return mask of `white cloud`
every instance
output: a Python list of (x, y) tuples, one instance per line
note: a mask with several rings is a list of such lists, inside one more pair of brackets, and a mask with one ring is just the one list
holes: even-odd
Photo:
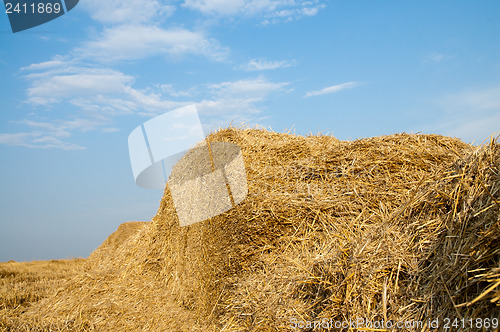
[(128, 1), (110, 0), (105, 1), (93, 0), (86, 0), (82, 5), (90, 14), (93, 19), (105, 24), (103, 29), (95, 33), (94, 37), (74, 49), (70, 56), (77, 61), (93, 61), (106, 64), (130, 60), (136, 60), (154, 56), (166, 56), (177, 60), (188, 55), (196, 55), (206, 57), (215, 61), (222, 61), (226, 59), (228, 54), (228, 48), (221, 46), (216, 39), (207, 37), (205, 33), (184, 28), (163, 28), (159, 25), (167, 17), (173, 14), (176, 8), (171, 0), (132, 0)]
[(271, 94), (282, 93), (287, 93), (285, 87), (290, 84), (287, 82), (271, 82), (263, 78), (257, 78), (253, 79), (249, 79), (212, 84), (208, 86), (209, 94), (212, 98), (205, 98), (196, 104), (197, 105), (204, 127), (205, 133), (221, 127), (227, 126), (229, 123), (238, 124), (245, 122), (248, 124), (263, 121), (266, 117), (262, 115), (264, 109), (261, 105)]
[[(470, 89), (447, 95), (434, 100), (430, 106), (436, 108), (435, 117), (432, 122), (423, 126), (423, 131), (427, 132), (438, 133), (449, 136), (457, 137), (469, 143), (480, 143), (492, 134), (500, 132), (500, 86), (494, 86), (490, 87), (478, 89)], [(414, 128), (419, 132), (422, 128)]]
[(254, 71), (273, 70), (283, 68), (287, 68), (295, 65), (295, 61), (284, 61), (286, 60), (278, 61), (267, 61), (263, 59), (252, 59), (244, 66), (243, 67), (244, 70), (250, 71)]
[[(260, 114), (263, 110), (260, 104), (272, 94), (287, 92), (288, 82), (272, 82), (262, 77), (217, 83), (195, 85), (186, 91), (179, 91), (171, 84), (157, 85), (143, 89), (134, 88), (134, 78), (119, 71), (106, 68), (93, 68), (75, 65), (75, 62), (68, 62), (61, 59), (31, 65), (23, 68), (24, 78), (31, 84), (27, 90), (27, 102), (51, 110), (50, 106), (56, 103), (68, 111), (69, 118), (61, 119), (40, 120), (35, 114), (14, 124), (30, 128), (15, 134), (2, 133), (0, 143), (35, 148), (79, 149), (83, 147), (70, 142), (75, 134), (91, 131), (97, 131), (103, 133), (112, 133), (118, 131), (114, 124), (120, 116), (131, 114), (150, 117), (196, 102), (205, 123), (205, 128), (222, 124), (232, 120), (236, 122), (257, 120), (263, 118)], [(190, 99), (182, 101), (175, 100), (179, 98)]]
[(259, 114), (263, 111), (255, 104), (260, 100), (249, 98), (215, 98), (213, 99), (205, 99), (197, 103), (196, 102), (200, 115), (201, 116), (206, 118), (211, 117), (220, 120), (233, 120), (244, 119), (248, 120), (252, 118), (257, 114)]
[(299, 19), (305, 16), (311, 17), (316, 15), (319, 11), (327, 6), (318, 2), (320, 1), (304, 1), (304, 2), (294, 7), (286, 9), (278, 10), (269, 13), (264, 15), (264, 19), (261, 23), (262, 25), (277, 24), (281, 22), (291, 22)]
[(311, 91), (307, 93), (306, 93), (305, 97), (309, 97), (322, 95), (340, 92), (340, 91), (348, 89), (351, 89), (358, 86), (362, 85), (364, 83), (358, 82), (346, 82), (348, 83), (344, 83), (332, 86), (327, 87), (320, 90), (315, 91)]
[(96, 0), (87, 0), (81, 2), (81, 8), (86, 9), (90, 14), (93, 19), (106, 24), (141, 23), (153, 23), (156, 21), (169, 16), (175, 11), (175, 7), (171, 5), (167, 5), (165, 1), (151, 0), (130, 0), (126, 1), (116, 0), (108, 0), (104, 1)]
[[(66, 150), (82, 150), (86, 147), (70, 142), (75, 132), (83, 133), (88, 131), (92, 131), (102, 127), (110, 123), (110, 119), (102, 117), (90, 117), (86, 118), (81, 117), (70, 120), (32, 120), (26, 119), (19, 121), (13, 122), (13, 125), (23, 125), (31, 130), (15, 133), (0, 133), (0, 144), (4, 144), (14, 146), (21, 146), (31, 148), (54, 148)], [(113, 133), (119, 131), (119, 129), (110, 127), (105, 127), (100, 130), (103, 133)]]
[(227, 16), (241, 15), (244, 16), (257, 16), (264, 17), (263, 24), (275, 23), (294, 20), (304, 16), (315, 16), (319, 10), (326, 6), (318, 0), (309, 1), (293, 0), (185, 0), (184, 6), (192, 10), (198, 11), (206, 15)]
[(190, 9), (199, 11), (205, 14), (233, 15), (241, 11), (245, 6), (245, 0), (185, 0), (184, 6)]
[(458, 93), (448, 95), (441, 98), (438, 102), (447, 110), (456, 112), (457, 110), (471, 113), (472, 112), (492, 110), (500, 111), (500, 86), (491, 87), (480, 89), (472, 89)]
[(150, 89), (141, 90), (133, 88), (134, 78), (121, 72), (107, 68), (91, 68), (75, 65), (74, 63), (58, 60), (29, 65), (22, 69), (30, 85), (27, 91), (27, 102), (36, 106), (40, 105), (49, 110), (46, 106), (58, 103), (68, 111), (69, 119), (51, 119), (40, 120), (35, 113), (23, 120), (14, 122), (14, 125), (24, 126), (30, 129), (15, 133), (0, 133), (0, 144), (33, 148), (55, 148), (67, 150), (77, 150), (85, 148), (70, 141), (76, 133), (82, 133), (90, 131), (99, 131), (103, 133), (113, 133), (120, 130), (110, 126), (118, 116), (132, 113), (149, 116), (158, 114), (177, 107), (183, 106), (187, 103), (165, 100), (160, 93)]
[(21, 146), (31, 148), (56, 148), (66, 150), (80, 150), (85, 149), (85, 147), (72, 143), (63, 141), (55, 137), (49, 135), (45, 135), (41, 132), (33, 132), (29, 133), (16, 133), (12, 134), (0, 133), (0, 144), (3, 144), (13, 146)]
[(21, 68), (21, 70), (35, 71), (36, 70), (46, 70), (59, 67), (66, 64), (67, 63), (61, 60), (49, 60), (51, 61), (41, 62), (43, 63), (32, 64), (26, 67)]
[(126, 60), (135, 60), (158, 55), (165, 56), (169, 56), (174, 58), (187, 55), (200, 55), (216, 61), (223, 61), (228, 55), (228, 49), (221, 46), (216, 40), (205, 37), (204, 33), (192, 31), (185, 29), (173, 29), (167, 30), (156, 26), (138, 25), (132, 25), (128, 24), (104, 29), (101, 35), (96, 39), (85, 43), (74, 51), (77, 57), (88, 58), (103, 63), (109, 63)]
[(119, 93), (111, 95), (101, 95), (90, 98), (77, 98), (69, 100), (70, 104), (87, 113), (85, 114), (99, 115), (106, 118), (113, 118), (129, 114), (135, 114), (141, 116), (154, 116), (166, 111), (184, 106), (189, 103), (165, 99), (161, 93), (153, 91), (135, 89), (131, 86), (127, 86)]
[[(104, 118), (133, 113), (142, 114), (156, 114), (165, 109), (169, 109), (185, 105), (185, 103), (164, 100), (160, 92), (153, 89), (140, 90), (133, 88), (134, 78), (121, 72), (107, 68), (91, 68), (76, 66), (70, 63), (61, 62), (56, 68), (47, 67), (46, 71), (24, 75), (29, 80), (31, 85), (27, 90), (28, 102), (35, 105), (47, 105), (66, 102), (86, 112), (87, 116), (91, 115), (95, 117)], [(24, 69), (46, 67), (44, 64), (34, 64)]]
[[(450, 123), (444, 128), (443, 133), (448, 136), (457, 137), (469, 143), (479, 144), (493, 134), (500, 135), (500, 112), (493, 114), (480, 114), (476, 117), (464, 118), (458, 121), (456, 120)], [(450, 126), (453, 122), (455, 123), (451, 126)]]
[(250, 79), (226, 82), (215, 84), (211, 84), (209, 87), (213, 94), (225, 98), (233, 98), (238, 97), (253, 98), (261, 100), (268, 95), (273, 92), (279, 91), (289, 84), (288, 82), (278, 83), (270, 82), (263, 78), (258, 78), (254, 79)]
[(102, 118), (96, 118), (92, 119), (88, 118), (76, 118), (72, 120), (62, 121), (37, 121), (25, 119), (16, 123), (22, 124), (35, 129), (39, 130), (43, 130), (50, 133), (52, 137), (53, 136), (62, 138), (63, 137), (71, 137), (71, 131), (77, 130), (81, 132), (85, 132), (93, 130), (97, 127), (101, 126), (107, 123), (106, 119)]
[(157, 115), (166, 111), (184, 106), (190, 103), (188, 102), (182, 102), (164, 99), (161, 93), (153, 91), (139, 90), (129, 87), (125, 90), (126, 96), (130, 101), (136, 105), (136, 109), (140, 111), (136, 113), (144, 116)]
[(172, 84), (161, 84), (160, 87), (161, 91), (173, 97), (190, 97), (194, 94), (193, 88), (184, 91), (178, 90), (175, 89)]
[(121, 130), (118, 128), (108, 127), (110, 128), (105, 128), (101, 129), (101, 132), (104, 133), (113, 133), (118, 132)]
[(456, 56), (451, 55), (447, 55), (439, 53), (433, 53), (426, 58), (427, 61), (436, 62), (441, 62), (449, 60), (454, 58)]
[(28, 75), (25, 77), (32, 81), (32, 85), (27, 91), (28, 97), (28, 101), (34, 104), (38, 104), (45, 105), (51, 103), (57, 103), (64, 99), (68, 98), (72, 99), (80, 97), (92, 97), (98, 95), (103, 95), (122, 92), (129, 84), (133, 82), (133, 78), (120, 72), (108, 69), (101, 69), (74, 67), (66, 67), (66, 73), (61, 73), (58, 71), (49, 71), (42, 74), (44, 75)]
[(319, 9), (324, 8), (324, 6), (318, 6), (316, 7), (306, 7), (302, 8), (302, 11), (304, 15), (309, 16), (314, 16), (318, 13)]

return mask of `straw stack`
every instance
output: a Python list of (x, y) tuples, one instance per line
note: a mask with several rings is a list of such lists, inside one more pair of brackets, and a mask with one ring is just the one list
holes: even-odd
[[(500, 150), (495, 139), (477, 149), (456, 139), (442, 136), (401, 134), (342, 142), (330, 136), (298, 136), (253, 129), (229, 128), (213, 133), (206, 139), (210, 142), (229, 142), (237, 144), (241, 149), (247, 176), (248, 194), (245, 200), (229, 211), (205, 221), (181, 228), (168, 186), (156, 216), (104, 254), (93, 254), (88, 261), (87, 273), (74, 279), (54, 296), (31, 308), (23, 317), (32, 327), (94, 330), (243, 331), (287, 331), (302, 322), (314, 321), (423, 322), (418, 330), (431, 330), (430, 322), (439, 320), (441, 328), (447, 319), (490, 319), (500, 317)], [(476, 331), (476, 326), (465, 325), (463, 331)], [(318, 325), (305, 330), (321, 330)], [(415, 331), (413, 326), (400, 331)]]

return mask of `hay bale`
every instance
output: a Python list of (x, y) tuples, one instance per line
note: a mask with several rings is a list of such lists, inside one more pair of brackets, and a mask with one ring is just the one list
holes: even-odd
[[(475, 310), (455, 308), (452, 303), (466, 301), (457, 293), (448, 293), (450, 279), (434, 281), (443, 271), (428, 272), (429, 256), (448, 228), (447, 218), (449, 211), (443, 210), (443, 202), (432, 202), (435, 188), (443, 187), (459, 166), (473, 152), (474, 148), (456, 139), (435, 135), (411, 135), (403, 134), (344, 142), (328, 137), (300, 137), (252, 130), (240, 131), (230, 129), (214, 133), (209, 140), (234, 142), (241, 146), (246, 164), (249, 187), (248, 197), (241, 205), (223, 215), (185, 229), (178, 226), (167, 189), (159, 213), (153, 220), (162, 243), (172, 255), (163, 261), (163, 274), (169, 280), (167, 284), (181, 304), (203, 316), (211, 318), (217, 328), (232, 330), (272, 330), (291, 329), (291, 319), (311, 321), (327, 318), (342, 322), (353, 318), (371, 321), (425, 321), (429, 319), (472, 317), (498, 317), (498, 307), (485, 299), (475, 303)], [(497, 171), (499, 163), (497, 143), (492, 144), (485, 150), (490, 159), (489, 167)], [(498, 243), (494, 248), (493, 262), (474, 264), (487, 270), (498, 267)], [(488, 205), (493, 216), (498, 216), (498, 206), (489, 201), (468, 211), (475, 214)], [(488, 287), (484, 286), (476, 289), (468, 288), (465, 292), (471, 301)], [(480, 225), (492, 231), (499, 218), (494, 218)], [(491, 177), (483, 180), (491, 186), (498, 186)], [(485, 195), (482, 190), (469, 195)], [(462, 270), (464, 280), (471, 276)], [(424, 279), (431, 287), (423, 289)], [(466, 254), (454, 252), (453, 258)]]
[(174, 167), (167, 182), (174, 204), (179, 222), (181, 226), (187, 226), (213, 217), (227, 211), (244, 199), (248, 191), (246, 177), (245, 167), (240, 148), (236, 144), (225, 142), (213, 142), (209, 145), (202, 143), (187, 152)]
[[(338, 322), (361, 319), (368, 321), (423, 321), (448, 318), (492, 318), (500, 316), (500, 216), (500, 149), (496, 139), (478, 149), (455, 139), (437, 135), (417, 135), (401, 134), (363, 139), (350, 142), (327, 136), (297, 136), (257, 130), (228, 128), (209, 135), (208, 142), (235, 142), (241, 149), (248, 182), (248, 195), (242, 202), (229, 211), (205, 221), (180, 228), (171, 193), (167, 186), (159, 209), (153, 220), (113, 252), (112, 258), (103, 263), (96, 259), (88, 272), (59, 294), (33, 309), (26, 317), (43, 317), (43, 321), (102, 330), (135, 329), (194, 331), (292, 330), (292, 322), (328, 319)], [(100, 264), (108, 268), (95, 268)], [(401, 330), (414, 331), (413, 327)]]
[(117, 230), (108, 236), (104, 242), (95, 250), (90, 255), (87, 261), (87, 270), (108, 269), (116, 265), (118, 254), (129, 249), (123, 249), (130, 246), (130, 241), (133, 241), (134, 237), (138, 235), (142, 229), (147, 226), (148, 222), (143, 222), (133, 221), (131, 222), (127, 222), (120, 224)]
[(102, 251), (111, 251), (116, 250), (133, 235), (135, 234), (148, 223), (146, 222), (131, 221), (133, 222), (127, 222), (120, 224), (117, 230), (107, 237), (107, 239), (92, 253), (90, 257)]
[(142, 223), (138, 222), (122, 226), (105, 241), (101, 247), (92, 254), (87, 261), (85, 273), (74, 277), (51, 297), (47, 298), (32, 306), (22, 314), (23, 325), (19, 330), (24, 331), (40, 330), (45, 331), (59, 330), (64, 331), (132, 331), (140, 329), (156, 331), (204, 331), (195, 320), (192, 313), (180, 307), (171, 299), (171, 295), (163, 289), (155, 267), (159, 258), (151, 250), (154, 239), (154, 228), (150, 222)]

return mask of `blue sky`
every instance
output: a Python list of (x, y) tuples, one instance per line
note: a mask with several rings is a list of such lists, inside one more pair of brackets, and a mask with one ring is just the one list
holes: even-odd
[(422, 1), (185, 0), (181, 1), (145, 0), (81, 0), (78, 6), (63, 16), (39, 27), (13, 34), (5, 12), (0, 13), (0, 223), (0, 261), (86, 257), (123, 221), (150, 220), (156, 212), (163, 192), (139, 188), (134, 183), (128, 155), (127, 137), (133, 129), (153, 116), (196, 102), (205, 131), (232, 123), (258, 124), (279, 131), (293, 127), (297, 134), (329, 133), (343, 140), (405, 132), (437, 133), (479, 142), (500, 129), (500, 1)]

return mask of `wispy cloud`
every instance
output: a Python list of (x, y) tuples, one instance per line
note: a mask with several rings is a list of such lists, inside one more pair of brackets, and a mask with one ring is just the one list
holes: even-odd
[[(119, 71), (102, 67), (89, 67), (76, 65), (74, 61), (66, 61), (59, 59), (30, 65), (21, 69), (23, 76), (30, 84), (27, 90), (27, 102), (35, 107), (41, 106), (49, 111), (45, 115), (52, 115), (50, 119), (41, 118), (36, 112), (19, 121), (14, 121), (11, 128), (24, 127), (19, 133), (0, 133), (0, 144), (33, 148), (54, 148), (68, 150), (79, 150), (85, 147), (72, 142), (76, 133), (83, 133), (91, 131), (96, 131), (107, 134), (116, 132), (120, 130), (113, 126), (119, 116), (130, 114), (136, 114), (142, 116), (151, 116), (187, 104), (166, 99), (162, 96), (161, 91), (156, 91), (152, 88), (140, 90), (133, 87), (134, 78)], [(49, 112), (55, 104), (71, 112), (66, 112), (66, 119), (54, 115)]]
[(213, 38), (207, 37), (206, 33), (201, 30), (194, 30), (186, 28), (165, 28), (161, 24), (176, 11), (176, 6), (171, 1), (161, 0), (132, 0), (128, 1), (110, 0), (104, 2), (97, 0), (87, 0), (81, 7), (87, 10), (92, 18), (104, 25), (103, 29), (94, 33), (93, 38), (82, 43), (72, 51), (71, 57), (78, 61), (92, 61), (108, 64), (124, 61), (137, 60), (157, 56), (169, 57), (178, 60), (190, 55), (202, 56), (214, 61), (223, 61), (228, 57), (229, 49), (220, 45), (218, 41)]
[(56, 68), (63, 66), (67, 64), (68, 63), (62, 60), (49, 60), (51, 61), (47, 61), (40, 63), (35, 63), (25, 67), (21, 68), (21, 71), (31, 71), (46, 70)]
[(170, 101), (163, 99), (161, 89), (150, 88), (141, 90), (133, 87), (135, 81), (134, 77), (113, 69), (102, 67), (86, 67), (75, 65), (71, 62), (58, 61), (57, 66), (50, 66), (45, 63), (31, 65), (22, 70), (26, 72), (34, 68), (48, 68), (43, 71), (32, 71), (23, 76), (29, 81), (30, 86), (27, 90), (27, 102), (36, 105), (49, 105), (59, 103), (68, 103), (89, 114), (103, 118), (126, 114), (136, 113), (141, 115), (157, 113), (166, 108), (180, 107), (186, 103)]
[(280, 93), (287, 93), (288, 82), (271, 82), (264, 78), (258, 78), (209, 84), (207, 94), (212, 97), (203, 99), (197, 103), (201, 118), (204, 122), (206, 131), (212, 130), (220, 126), (226, 125), (232, 122), (238, 124), (244, 122), (249, 124), (259, 122), (266, 118), (263, 114), (264, 109), (262, 104), (270, 95)]
[[(14, 146), (21, 146), (31, 148), (53, 148), (67, 150), (82, 150), (86, 147), (70, 142), (75, 132), (81, 133), (93, 130), (105, 126), (110, 120), (95, 118), (75, 118), (67, 121), (59, 120), (32, 120), (26, 119), (14, 122), (12, 127), (19, 125), (26, 127), (30, 130), (16, 133), (0, 133), (0, 144), (4, 144)], [(116, 132), (118, 129), (110, 127), (105, 127), (101, 129), (101, 133), (109, 133)]]
[(471, 113), (475, 113), (478, 111), (500, 111), (500, 86), (491, 86), (493, 87), (471, 89), (457, 93), (450, 94), (442, 97), (437, 102), (445, 109), (450, 112), (455, 112), (457, 111)]
[[(262, 77), (217, 83), (203, 84), (191, 87), (189, 91), (177, 91), (172, 84), (166, 84), (141, 90), (134, 88), (134, 78), (119, 71), (106, 68), (89, 68), (77, 66), (70, 63), (59, 62), (57, 67), (52, 67), (44, 63), (31, 65), (23, 70), (27, 71), (31, 68), (50, 68), (46, 71), (30, 72), (24, 76), (30, 82), (30, 86), (27, 90), (28, 102), (35, 105), (49, 105), (55, 103), (68, 103), (84, 111), (88, 114), (98, 114), (103, 118), (113, 117), (123, 114), (155, 115), (166, 110), (182, 106), (190, 102), (195, 102), (198, 96), (205, 98), (207, 102), (222, 99), (241, 101), (243, 106), (237, 107), (234, 111), (254, 109), (248, 106), (264, 100), (269, 94), (281, 91), (290, 83), (286, 82), (272, 82)], [(175, 101), (178, 97), (189, 98), (189, 100), (182, 101)]]
[(195, 87), (191, 87), (190, 89), (186, 90), (178, 90), (171, 84), (161, 84), (160, 87), (161, 91), (167, 94), (172, 97), (192, 97), (195, 92)]
[(449, 60), (455, 58), (455, 56), (453, 55), (448, 55), (440, 53), (433, 53), (427, 57), (426, 60), (426, 61), (431, 62), (441, 62)]
[(187, 91), (179, 91), (171, 84), (167, 83), (142, 89), (134, 88), (135, 78), (113, 69), (102, 67), (87, 67), (77, 65), (73, 62), (60, 59), (30, 65), (22, 69), (25, 79), (31, 84), (27, 90), (27, 102), (35, 106), (42, 106), (47, 109), (57, 105), (71, 111), (68, 119), (41, 119), (35, 114), (13, 124), (27, 128), (17, 133), (0, 133), (0, 144), (4, 144), (36, 148), (56, 148), (68, 150), (76, 150), (84, 148), (72, 142), (76, 133), (95, 131), (103, 133), (112, 133), (119, 130), (113, 125), (121, 116), (130, 114), (151, 117), (173, 109), (193, 103), (198, 105), (206, 130), (234, 121), (239, 123), (243, 121), (250, 122), (262, 119), (262, 103), (272, 94), (287, 92), (288, 82), (272, 82), (263, 77), (194, 85)]
[(261, 100), (271, 93), (277, 91), (284, 90), (282, 89), (290, 83), (286, 82), (279, 83), (271, 82), (264, 78), (261, 77), (253, 79), (247, 79), (235, 81), (231, 81), (214, 84), (209, 85), (209, 89), (215, 96), (232, 98), (237, 97), (243, 97), (254, 98)]
[(465, 141), (470, 143), (473, 141), (480, 143), (492, 134), (500, 132), (500, 86), (490, 86), (492, 87), (470, 89), (443, 96), (433, 101), (433, 105), (436, 109), (436, 115), (432, 122), (424, 126), (424, 131), (436, 133), (460, 138)]
[[(35, 148), (56, 148), (68, 150), (83, 149), (81, 145), (73, 143), (76, 134), (91, 131), (103, 133), (113, 133), (119, 130), (115, 123), (124, 115), (136, 115), (150, 117), (192, 103), (198, 104), (201, 115), (209, 124), (216, 124), (227, 119), (236, 121), (262, 119), (262, 104), (271, 94), (285, 93), (288, 82), (272, 82), (262, 77), (206, 84), (196, 83), (187, 89), (179, 90), (169, 82), (138, 88), (135, 83), (136, 77), (111, 67), (115, 64), (155, 57), (162, 57), (179, 61), (189, 56), (199, 56), (218, 62), (226, 61), (230, 55), (230, 50), (222, 45), (202, 28), (195, 30), (181, 27), (167, 28), (162, 26), (163, 21), (176, 10), (173, 4), (160, 0), (136, 0), (126, 1), (110, 0), (104, 3), (93, 0), (88, 0), (81, 6), (88, 10), (92, 18), (102, 24), (89, 40), (82, 42), (66, 55), (56, 55), (51, 60), (32, 64), (21, 69), (22, 76), (28, 83), (25, 102), (37, 109), (44, 107), (52, 117), (48, 119), (34, 112), (14, 124), (25, 127), (15, 133), (0, 133), (0, 143)], [(187, 0), (183, 6), (206, 14), (254, 16), (282, 21), (315, 14), (323, 5), (317, 0), (309, 1), (267, 0), (215, 1)], [(253, 59), (243, 69), (250, 71), (259, 71), (290, 67), (296, 65), (294, 61), (270, 61), (262, 59)], [(55, 111), (63, 109), (68, 112)]]
[(443, 129), (443, 134), (454, 137), (458, 137), (467, 142), (472, 143), (479, 144), (493, 134), (500, 135), (500, 112), (493, 114), (480, 114), (476, 117), (466, 117), (449, 122)]
[(54, 148), (66, 150), (81, 150), (86, 148), (77, 144), (63, 141), (58, 138), (53, 136), (47, 135), (41, 132), (25, 132), (23, 133), (15, 133), (11, 134), (5, 133), (0, 133), (0, 144), (3, 144), (13, 146), (21, 146), (31, 148)]
[(107, 128), (102, 128), (101, 131), (103, 133), (112, 133), (119, 132), (120, 130), (119, 128), (109, 127)]
[(166, 0), (131, 0), (127, 1), (113, 0), (108, 0), (104, 2), (97, 0), (88, 0), (82, 3), (81, 8), (87, 10), (93, 19), (103, 24), (102, 30), (94, 31), (91, 39), (83, 42), (73, 50), (70, 56), (74, 61), (92, 61), (109, 64), (129, 60), (137, 60), (155, 56), (161, 56), (170, 57), (176, 60), (191, 55), (203, 56), (215, 61), (222, 61), (226, 59), (229, 51), (228, 47), (223, 47), (216, 39), (208, 37), (202, 29), (193, 29), (177, 27), (165, 28), (163, 23), (176, 11), (176, 3)]
[(335, 93), (339, 92), (343, 90), (350, 89), (357, 87), (363, 84), (364, 83), (358, 82), (346, 82), (348, 83), (344, 83), (327, 87), (320, 90), (312, 91), (306, 93), (305, 97), (310, 97), (328, 94)]
[(233, 15), (239, 13), (246, 5), (245, 0), (185, 0), (183, 5), (187, 8), (201, 12), (205, 14), (211, 15), (215, 14), (222, 15)]
[(283, 61), (269, 61), (262, 59), (253, 59), (243, 66), (241, 68), (247, 71), (257, 71), (272, 70), (291, 67), (296, 65), (296, 61), (292, 60), (292, 61), (281, 60)]
[(254, 16), (258, 16), (263, 19), (262, 23), (266, 24), (290, 21), (297, 19), (304, 16), (315, 16), (319, 10), (326, 6), (320, 0), (301, 0), (297, 1), (281, 0), (185, 0), (183, 6), (210, 16), (233, 16), (237, 15), (250, 17)]
[(105, 24), (126, 24), (148, 23), (153, 24), (160, 20), (172, 15), (175, 10), (175, 6), (165, 4), (165, 1), (151, 0), (130, 0), (126, 1), (116, 0), (108, 0), (104, 1), (96, 0), (87, 0), (81, 2), (81, 8), (86, 9), (94, 20), (98, 21)]
[[(28, 100), (31, 104), (45, 105), (60, 102), (65, 99), (86, 98), (86, 97), (93, 98), (97, 96), (123, 92), (133, 81), (133, 77), (114, 70), (108, 69), (77, 67), (70, 65), (61, 63), (56, 69), (51, 69), (42, 73), (29, 74), (24, 77), (30, 81), (31, 85), (27, 90)], [(30, 68), (38, 68), (43, 67), (43, 63), (38, 65)]]
[(83, 45), (75, 49), (74, 54), (76, 58), (90, 59), (102, 63), (113, 63), (126, 60), (133, 60), (142, 59), (153, 56), (165, 56), (175, 58), (191, 55), (203, 56), (215, 61), (222, 61), (226, 59), (229, 53), (229, 49), (220, 45), (215, 39), (205, 37), (204, 32), (192, 31), (185, 29), (164, 29), (158, 26), (144, 25), (133, 25), (127, 24), (104, 29), (104, 30), (98, 37), (93, 40), (83, 43)]
[(37, 121), (25, 119), (16, 123), (25, 125), (36, 130), (43, 130), (46, 132), (50, 133), (50, 135), (55, 137), (62, 138), (71, 137), (72, 131), (77, 130), (81, 132), (85, 132), (93, 130), (97, 127), (102, 126), (105, 121), (102, 119), (76, 118), (72, 120), (61, 121), (56, 120), (51, 122), (52, 121), (43, 121), (37, 120)]
[(320, 4), (317, 0), (314, 4), (310, 1), (306, 1), (302, 3), (305, 6), (298, 6), (294, 8), (283, 9), (275, 11), (267, 15), (265, 19), (262, 21), (262, 25), (275, 24), (282, 22), (291, 22), (299, 19), (303, 17), (308, 17), (314, 16), (322, 9), (326, 7), (326, 5)]

